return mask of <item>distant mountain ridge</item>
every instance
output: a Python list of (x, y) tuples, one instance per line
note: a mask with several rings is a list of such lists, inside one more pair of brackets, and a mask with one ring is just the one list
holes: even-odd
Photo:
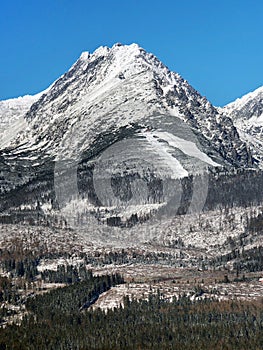
[(247, 94), (222, 108), (223, 113), (231, 117), (239, 133), (242, 140), (246, 142), (252, 153), (255, 159), (259, 160), (259, 165), (262, 169), (263, 165), (263, 85), (254, 91)]

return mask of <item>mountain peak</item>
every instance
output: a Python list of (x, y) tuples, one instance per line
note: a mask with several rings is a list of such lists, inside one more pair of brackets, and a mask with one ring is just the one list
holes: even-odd
[(87, 51), (83, 51), (85, 52), (82, 52), (79, 59), (84, 61), (90, 58), (90, 53)]
[(128, 53), (134, 57), (134, 56), (138, 55), (142, 52), (147, 52), (142, 48), (138, 45), (139, 44), (134, 43), (127, 45), (126, 45), (119, 43), (115, 43), (111, 48), (107, 46), (101, 46), (96, 49), (93, 53), (91, 53), (87, 51), (82, 52), (81, 57), (80, 55), (80, 60), (88, 60), (92, 58), (96, 58), (100, 56), (104, 56), (110, 54), (116, 55), (120, 56), (126, 53)]

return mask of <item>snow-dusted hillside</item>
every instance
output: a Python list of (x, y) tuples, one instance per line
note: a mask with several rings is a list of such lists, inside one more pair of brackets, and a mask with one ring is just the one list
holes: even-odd
[(7, 146), (10, 141), (21, 131), (22, 131), (25, 126), (24, 116), (31, 106), (41, 95), (37, 95), (33, 96), (28, 95), (21, 97), (16, 98), (2, 101), (0, 101), (0, 148)]
[(44, 93), (48, 91), (48, 89), (35, 95), (26, 95), (21, 97), (4, 100), (0, 101), (0, 149), (8, 146), (12, 140), (14, 140), (19, 133), (26, 127), (27, 127), (27, 123), (25, 119), (25, 115), (29, 110), (33, 103), (35, 103), (42, 95)]
[(259, 160), (259, 164), (262, 169), (263, 165), (263, 122), (263, 87), (260, 87), (254, 91), (249, 93), (233, 102), (227, 105), (221, 110), (232, 118), (235, 125), (240, 135), (241, 139), (245, 141), (251, 149), (252, 153), (255, 158)]
[(11, 125), (12, 122), (16, 120), (22, 115), (23, 115), (29, 110), (31, 106), (42, 94), (43, 93), (40, 93), (34, 96), (28, 95), (21, 97), (6, 100), (0, 101), (0, 120), (1, 126), (4, 125)]

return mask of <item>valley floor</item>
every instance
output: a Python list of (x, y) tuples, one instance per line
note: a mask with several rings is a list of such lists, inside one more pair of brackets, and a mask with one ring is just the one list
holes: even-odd
[[(246, 349), (260, 349), (261, 321), (257, 321), (253, 330), (248, 331), (252, 319), (260, 320), (263, 297), (263, 254), (260, 210), (238, 208), (227, 212), (216, 211), (199, 215), (197, 220), (193, 217), (190, 222), (190, 237), (204, 237), (206, 247), (191, 245), (186, 233), (186, 221), (179, 225), (180, 217), (174, 220), (168, 235), (165, 229), (156, 241), (152, 235), (150, 241), (128, 247), (98, 244), (75, 231), (64, 228), (60, 228), (22, 225), (0, 225), (0, 349), (7, 349), (124, 349), (156, 349), (162, 338), (163, 349), (173, 349), (176, 343), (178, 349), (190, 349), (194, 342), (205, 338), (201, 334), (200, 321), (206, 331), (214, 334), (204, 347), (203, 342), (198, 349), (205, 350), (212, 346), (216, 349), (239, 349), (240, 342), (233, 344), (230, 335), (225, 341), (225, 347), (216, 346), (211, 344), (220, 344), (219, 334), (214, 329), (214, 323), (208, 321), (215, 316), (215, 324), (227, 335), (230, 330), (223, 325), (229, 323), (229, 328), (241, 336)], [(141, 340), (135, 341), (123, 328), (125, 318), (134, 315), (133, 325)], [(117, 333), (112, 336), (117, 338), (107, 342), (107, 327), (103, 322), (108, 321), (118, 327), (123, 337), (119, 339)], [(188, 326), (194, 328), (192, 339), (188, 341), (180, 322), (189, 322)], [(86, 328), (91, 326), (91, 319), (93, 324), (104, 325), (100, 331), (105, 337), (98, 339), (96, 327), (89, 333), (85, 333)], [(148, 343), (141, 333), (140, 324), (145, 324), (144, 334), (150, 339)], [(162, 335), (159, 340), (152, 337), (158, 327)], [(193, 320), (191, 314), (195, 308), (201, 314)], [(216, 245), (213, 241), (214, 233), (221, 230), (225, 233), (217, 235)], [(48, 324), (53, 325), (44, 339), (43, 335)], [(32, 336), (37, 337), (37, 342), (33, 344), (29, 343)], [(175, 335), (180, 330), (183, 339), (178, 339)], [(183, 239), (179, 239), (178, 226), (182, 231)], [(170, 329), (172, 320), (178, 324)], [(250, 318), (244, 318), (244, 311)], [(182, 318), (175, 320), (180, 313)], [(256, 334), (257, 340), (251, 340)], [(66, 321), (61, 324), (61, 317)], [(151, 328), (154, 321), (155, 329)]]

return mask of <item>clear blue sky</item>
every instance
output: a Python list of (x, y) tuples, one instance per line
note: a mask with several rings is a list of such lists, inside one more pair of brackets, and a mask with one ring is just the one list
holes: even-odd
[(99, 46), (104, 45), (111, 46), (116, 42), (127, 44), (135, 42), (154, 54), (166, 64), (170, 69), (179, 73), (194, 87), (216, 105), (223, 105), (263, 84), (263, 0), (257, 0), (158, 0), (102, 0), (98, 1), (88, 0), (11, 0), (1, 1), (0, 12), (1, 53), (0, 58), (0, 100), (27, 94), (34, 94), (44, 89), (67, 70), (77, 59), (82, 51), (93, 51)]

